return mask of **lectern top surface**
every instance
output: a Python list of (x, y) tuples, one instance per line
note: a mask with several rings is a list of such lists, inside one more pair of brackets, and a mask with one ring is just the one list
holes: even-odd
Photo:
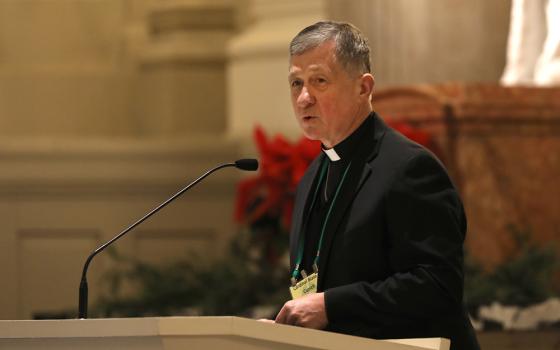
[(353, 350), (374, 350), (378, 349), (389, 350), (447, 350), (449, 346), (449, 340), (440, 338), (385, 340), (376, 340), (290, 326), (268, 323), (237, 317), (150, 317), (148, 318), (138, 318), (67, 320), (34, 320), (0, 321), (0, 344), (5, 344), (5, 340), (44, 339), (63, 339), (103, 338), (103, 340), (129, 338), (147, 338), (192, 339), (212, 338), (246, 340), (260, 344), (274, 343), (274, 348), (281, 344), (286, 345), (282, 349), (301, 348), (334, 350), (347, 348), (350, 343)]

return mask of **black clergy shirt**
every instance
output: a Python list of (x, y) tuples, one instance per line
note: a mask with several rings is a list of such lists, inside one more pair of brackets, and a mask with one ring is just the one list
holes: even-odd
[[(346, 169), (356, 154), (362, 140), (368, 137), (373, 137), (370, 125), (374, 121), (371, 113), (352, 134), (342, 141), (333, 147), (336, 156), (331, 159), (332, 151), (328, 151), (323, 146), (322, 148), (326, 155), (325, 159), (328, 163), (327, 172), (320, 186), (316, 202), (307, 216), (307, 224), (304, 232), (305, 236), (304, 254), (302, 265), (302, 269), (309, 273), (313, 272), (312, 266), (316, 255), (321, 234), (321, 230), (330, 205), (340, 182)], [(319, 171), (315, 183), (318, 181)], [(337, 155), (340, 159), (334, 160)]]

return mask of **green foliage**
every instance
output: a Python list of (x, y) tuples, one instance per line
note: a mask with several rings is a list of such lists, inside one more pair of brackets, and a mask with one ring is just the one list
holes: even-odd
[[(227, 251), (221, 259), (209, 263), (203, 258), (185, 258), (169, 264), (159, 266), (142, 263), (136, 259), (123, 257), (113, 251), (112, 255), (120, 267), (107, 275), (109, 290), (92, 310), (97, 316), (113, 316), (182, 315), (192, 313), (199, 315), (239, 315), (248, 316), (253, 307), (261, 305), (280, 307), (289, 297), (287, 282), (289, 273), (278, 257), (286, 252), (287, 235), (276, 225), (278, 221), (270, 220), (253, 226), (251, 232), (240, 232), (233, 240)], [(540, 246), (530, 241), (530, 232), (511, 227), (510, 232), (517, 246), (517, 253), (493, 271), (488, 272), (468, 256), (465, 263), (465, 301), (471, 313), (475, 314), (479, 306), (497, 302), (506, 305), (525, 306), (541, 302), (551, 297), (560, 295), (560, 289), (552, 283), (559, 275), (560, 262), (552, 246)], [(123, 293), (124, 289), (134, 291), (134, 293)]]
[(474, 260), (467, 258), (465, 264), (465, 298), (467, 306), (471, 311), (476, 310), (479, 306), (489, 304), (496, 301), (504, 305), (512, 305), (525, 306), (541, 302), (560, 293), (554, 283), (554, 279), (557, 275), (560, 264), (553, 246), (541, 247), (530, 241), (531, 234), (529, 230), (522, 230), (510, 225), (510, 233), (517, 247), (517, 253), (491, 272), (485, 272)]
[[(249, 315), (251, 308), (259, 305), (280, 306), (289, 297), (287, 282), (288, 271), (276, 261), (271, 263), (263, 254), (254, 254), (259, 251), (247, 237), (253, 237), (246, 233), (241, 233), (232, 242), (227, 252), (221, 259), (209, 263), (203, 258), (185, 258), (169, 264), (158, 266), (143, 263), (135, 259), (122, 257), (114, 252), (112, 254), (121, 267), (106, 276), (109, 281), (110, 291), (101, 298), (93, 311), (100, 316), (160, 316), (189, 314), (189, 310), (198, 315)], [(134, 289), (132, 295), (123, 295), (123, 289)]]

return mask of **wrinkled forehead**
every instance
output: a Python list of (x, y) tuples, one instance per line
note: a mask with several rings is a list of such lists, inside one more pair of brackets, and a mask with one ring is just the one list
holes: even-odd
[(332, 72), (337, 70), (340, 68), (337, 62), (333, 45), (325, 44), (317, 46), (300, 54), (291, 56), (289, 62), (289, 75), (300, 73), (303, 71), (307, 73), (318, 72)]
[(329, 75), (334, 73), (333, 69), (327, 65), (318, 63), (320, 64), (312, 64), (308, 66), (303, 67), (293, 63), (290, 67), (288, 77), (290, 80), (302, 75), (325, 74), (329, 74)]

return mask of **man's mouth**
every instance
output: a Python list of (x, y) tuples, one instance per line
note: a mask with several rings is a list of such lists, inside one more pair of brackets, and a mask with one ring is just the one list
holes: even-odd
[(303, 116), (303, 121), (308, 121), (312, 119), (316, 118), (316, 116), (311, 116), (307, 115), (309, 116)]

